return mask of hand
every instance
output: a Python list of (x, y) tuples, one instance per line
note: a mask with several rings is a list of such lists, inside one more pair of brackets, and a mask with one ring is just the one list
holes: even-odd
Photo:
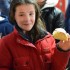
[(68, 41), (61, 41), (57, 43), (61, 49), (65, 51), (70, 50), (70, 35), (68, 33)]

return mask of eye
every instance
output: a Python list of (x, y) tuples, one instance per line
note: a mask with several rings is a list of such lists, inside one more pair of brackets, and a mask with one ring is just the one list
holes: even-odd
[(28, 14), (31, 15), (33, 15), (33, 13)]
[(24, 16), (24, 14), (20, 14), (19, 16)]
[(31, 13), (28, 15), (32, 16), (35, 14), (33, 13)]

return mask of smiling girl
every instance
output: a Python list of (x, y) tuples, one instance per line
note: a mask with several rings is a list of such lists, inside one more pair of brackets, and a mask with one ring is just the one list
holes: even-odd
[[(70, 43), (69, 43), (70, 41), (62, 42), (62, 40), (59, 44), (58, 42), (59, 45), (57, 49), (55, 42), (55, 41), (51, 34), (48, 33), (45, 29), (44, 25), (41, 21), (39, 17), (39, 9), (37, 5), (36, 1), (32, 0), (12, 0), (10, 8), (10, 22), (15, 24), (14, 25), (15, 27), (13, 32), (8, 35), (4, 37), (0, 40), (0, 70), (65, 70), (66, 65), (69, 57), (69, 52), (63, 52), (66, 51), (70, 48)], [(62, 49), (62, 50), (61, 52), (58, 48)]]

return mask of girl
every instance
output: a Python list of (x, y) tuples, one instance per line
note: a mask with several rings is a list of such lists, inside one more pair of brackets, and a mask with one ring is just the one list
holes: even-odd
[(2, 40), (0, 40), (0, 70), (64, 70), (67, 64), (67, 63), (69, 56), (69, 52), (63, 52), (69, 50), (70, 48), (69, 40), (65, 42), (60, 41), (58, 44), (59, 46), (56, 47), (55, 41), (51, 34), (47, 33), (44, 26), (42, 22), (40, 21), (39, 16), (39, 10), (37, 4), (34, 0), (12, 0), (10, 10), (10, 22), (13, 23), (14, 23), (15, 28), (13, 32), (10, 34), (2, 38)]

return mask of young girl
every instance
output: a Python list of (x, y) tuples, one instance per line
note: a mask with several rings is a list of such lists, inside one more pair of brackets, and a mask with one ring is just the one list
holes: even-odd
[(65, 70), (65, 68), (67, 64), (69, 56), (69, 52), (66, 51), (70, 49), (70, 47), (69, 40), (65, 42), (61, 41), (57, 44), (60, 45), (56, 47), (55, 41), (51, 34), (50, 34), (47, 32), (46, 32), (45, 28), (39, 18), (39, 10), (37, 4), (34, 0), (12, 0), (10, 10), (10, 22), (13, 23), (14, 23), (15, 27), (14, 31), (10, 34), (4, 37), (0, 40), (0, 70)]

